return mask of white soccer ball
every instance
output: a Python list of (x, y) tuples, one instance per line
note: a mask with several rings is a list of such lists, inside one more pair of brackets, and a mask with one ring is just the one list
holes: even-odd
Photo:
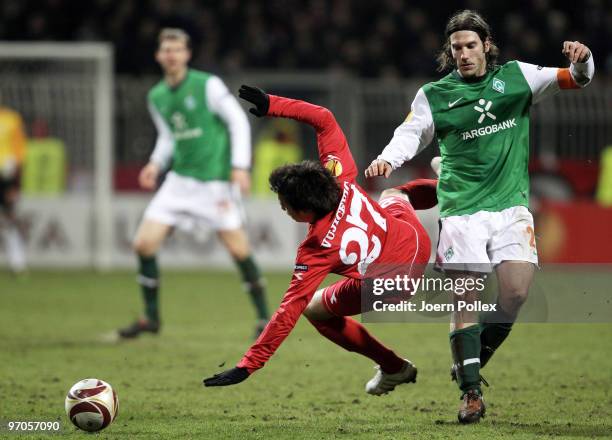
[(101, 380), (91, 378), (82, 380), (72, 386), (67, 395), (65, 401), (65, 408), (67, 416), (74, 425), (83, 430), (92, 432), (101, 430), (105, 428), (116, 418), (118, 411), (118, 400), (117, 395), (109, 383)]

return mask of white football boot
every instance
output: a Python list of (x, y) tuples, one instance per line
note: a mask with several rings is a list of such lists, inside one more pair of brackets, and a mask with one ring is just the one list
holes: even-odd
[(404, 359), (405, 363), (401, 370), (399, 372), (392, 374), (384, 373), (378, 364), (375, 368), (378, 370), (374, 377), (366, 384), (365, 389), (368, 394), (375, 395), (382, 395), (394, 390), (396, 386), (405, 383), (416, 383), (417, 369), (409, 360)]

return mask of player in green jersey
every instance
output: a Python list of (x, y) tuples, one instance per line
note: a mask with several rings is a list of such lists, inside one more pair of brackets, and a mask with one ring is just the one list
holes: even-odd
[(159, 276), (156, 254), (164, 240), (174, 227), (191, 231), (204, 224), (214, 229), (238, 266), (257, 313), (256, 335), (264, 329), (268, 316), (263, 280), (251, 254), (244, 226), (239, 194), (248, 192), (250, 185), (251, 140), (249, 123), (241, 107), (218, 76), (187, 68), (191, 54), (188, 34), (179, 29), (163, 29), (160, 34), (156, 59), (164, 72), (164, 77), (148, 94), (149, 110), (158, 132), (158, 138), (149, 163), (142, 169), (138, 181), (144, 189), (153, 190), (161, 173), (171, 165), (170, 170), (164, 182), (147, 208), (134, 240), (134, 249), (139, 259), (139, 278), (145, 305), (145, 317), (118, 332), (121, 338), (133, 338), (144, 332), (158, 333), (160, 326), (158, 298)]
[[(452, 15), (445, 29), (446, 44), (438, 59), (441, 71), (451, 69), (451, 73), (438, 81), (426, 84), (417, 93), (407, 118), (396, 130), (391, 141), (366, 171), (366, 176), (389, 176), (391, 172), (413, 157), (436, 137), (439, 144), (442, 158), (438, 190), (441, 225), (436, 264), (451, 277), (474, 278), (483, 276), (494, 268), (499, 284), (497, 310), (478, 316), (476, 312), (454, 312), (452, 316), (450, 342), (453, 359), (453, 373), (462, 392), (462, 402), (458, 416), (461, 423), (478, 422), (485, 411), (480, 384), (480, 370), (506, 338), (527, 295), (538, 262), (532, 216), (528, 210), (529, 184), (527, 165), (529, 157), (529, 106), (563, 89), (582, 88), (590, 82), (594, 73), (593, 57), (586, 46), (576, 41), (563, 42), (562, 51), (571, 63), (569, 68), (547, 68), (516, 61), (496, 66), (498, 50), (492, 39), (489, 25), (478, 13), (467, 10)], [(475, 291), (462, 296), (461, 300), (472, 302), (478, 298)]]

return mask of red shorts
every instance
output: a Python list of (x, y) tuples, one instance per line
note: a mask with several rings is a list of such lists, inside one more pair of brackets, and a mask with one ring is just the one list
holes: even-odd
[[(431, 243), (412, 206), (408, 201), (400, 197), (391, 196), (383, 199), (378, 203), (390, 215), (409, 224), (411, 229), (415, 230), (421, 245), (416, 248), (416, 254), (412, 260), (414, 264), (409, 269), (411, 277), (418, 278), (422, 276), (431, 254)], [(322, 302), (328, 312), (337, 316), (352, 316), (368, 311), (363, 309), (361, 291), (362, 279), (346, 278), (323, 289)]]

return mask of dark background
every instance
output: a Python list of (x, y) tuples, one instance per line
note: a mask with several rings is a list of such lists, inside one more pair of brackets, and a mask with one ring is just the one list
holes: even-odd
[(389, 0), (377, 1), (326, 0), (212, 1), (180, 0), (96, 0), (92, 1), (58, 0), (35, 1), (3, 0), (0, 7), (0, 40), (111, 41), (116, 49), (116, 70), (121, 73), (143, 74), (159, 72), (151, 53), (156, 49), (156, 35), (163, 26), (182, 27), (193, 36), (194, 44), (194, 66), (220, 73), (257, 69), (311, 70), (330, 69), (349, 72), (357, 76), (393, 78), (436, 75), (435, 55), (441, 47), (445, 22), (454, 11), (465, 8), (481, 11), (492, 26), (495, 40), (502, 50), (500, 61), (515, 59), (542, 65), (558, 66), (565, 63), (560, 51), (563, 40), (580, 40), (593, 50), (599, 73), (612, 73), (612, 8), (609, 0), (568, 1), (522, 0), (507, 2), (488, 2), (481, 0), (447, 2)]

